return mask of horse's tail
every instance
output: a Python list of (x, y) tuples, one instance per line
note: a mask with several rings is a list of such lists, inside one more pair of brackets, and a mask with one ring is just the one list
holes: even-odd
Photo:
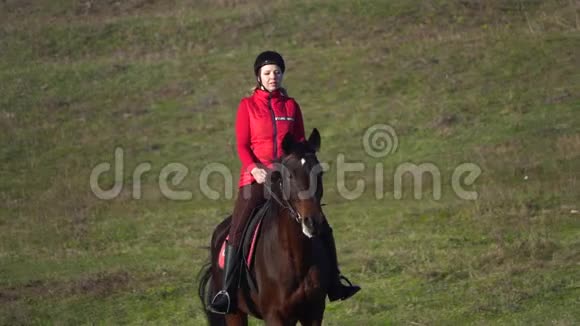
[(211, 279), (211, 263), (205, 263), (201, 268), (197, 277), (198, 281), (198, 296), (203, 309), (206, 311), (208, 296), (208, 290), (209, 282)]
[(198, 275), (198, 296), (205, 314), (208, 322), (210, 326), (226, 326), (225, 318), (224, 315), (217, 314), (213, 313), (206, 308), (208, 304), (210, 298), (213, 294), (212, 284), (211, 280), (212, 276), (211, 271), (211, 263), (209, 262), (202, 266)]

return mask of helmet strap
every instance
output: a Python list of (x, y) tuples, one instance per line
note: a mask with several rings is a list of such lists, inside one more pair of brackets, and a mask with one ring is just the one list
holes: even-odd
[(263, 84), (260, 76), (257, 77), (258, 86), (260, 89), (266, 91), (266, 92), (271, 93)]

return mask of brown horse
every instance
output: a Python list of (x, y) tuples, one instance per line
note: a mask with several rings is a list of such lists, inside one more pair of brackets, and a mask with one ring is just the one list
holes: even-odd
[[(322, 170), (315, 154), (320, 146), (320, 135), (315, 128), (306, 142), (299, 143), (294, 141), (291, 135), (286, 135), (282, 145), (285, 155), (278, 161), (265, 186), (268, 209), (263, 217), (260, 235), (256, 242), (253, 266), (248, 275), (255, 280), (255, 290), (242, 286), (234, 297), (238, 308), (233, 314), (221, 315), (206, 311), (210, 325), (247, 325), (248, 314), (264, 320), (267, 325), (296, 325), (298, 321), (303, 325), (321, 325), (325, 308), (328, 283), (323, 277), (328, 271), (328, 263), (320, 242), (316, 236), (329, 226), (321, 209), (322, 185)], [(228, 232), (231, 218), (229, 217), (217, 226), (212, 236), (211, 245), (211, 262), (202, 268), (199, 286), (199, 296), (204, 307), (222, 285), (223, 272), (218, 266), (218, 253)]]

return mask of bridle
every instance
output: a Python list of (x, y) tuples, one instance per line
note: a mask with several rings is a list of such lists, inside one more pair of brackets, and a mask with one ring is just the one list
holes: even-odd
[[(275, 200), (281, 207), (288, 210), (291, 216), (297, 223), (301, 224), (301, 217), (300, 215), (289, 200), (285, 198), (281, 198), (267, 185), (265, 185), (265, 189), (266, 188), (271, 198)], [(279, 181), (279, 185), (280, 189), (283, 189), (283, 177), (281, 177)], [(307, 153), (302, 156), (305, 157), (312, 156), (316, 157), (315, 153)], [(283, 160), (281, 165), (285, 166), (284, 165), (285, 160)]]
[[(295, 209), (288, 199), (280, 199), (278, 195), (269, 187), (265, 186), (269, 193), (271, 198), (275, 200), (280, 206), (288, 210), (291, 216), (296, 222), (300, 224), (301, 223), (300, 219), (300, 215)], [(282, 181), (280, 181), (280, 185), (282, 188)]]

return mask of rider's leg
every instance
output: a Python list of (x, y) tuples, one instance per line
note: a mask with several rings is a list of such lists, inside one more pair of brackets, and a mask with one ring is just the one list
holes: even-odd
[[(352, 285), (346, 277), (342, 276), (338, 267), (338, 262), (334, 238), (332, 229), (329, 224), (325, 221), (323, 227), (323, 231), (320, 236), (324, 245), (331, 264), (330, 269), (331, 276), (330, 277), (331, 283), (328, 290), (328, 296), (330, 301), (343, 300), (348, 299), (359, 291), (360, 287), (356, 285)], [(342, 284), (342, 279), (348, 284)]]
[(232, 216), (229, 234), (229, 240), (226, 245), (225, 256), (223, 285), (222, 290), (218, 292), (209, 305), (209, 309), (214, 312), (226, 314), (236, 310), (236, 304), (235, 299), (239, 273), (237, 264), (239, 259), (238, 251), (240, 247), (241, 238), (244, 228), (247, 223), (254, 208), (264, 200), (263, 189), (263, 185), (255, 183), (240, 187)]

